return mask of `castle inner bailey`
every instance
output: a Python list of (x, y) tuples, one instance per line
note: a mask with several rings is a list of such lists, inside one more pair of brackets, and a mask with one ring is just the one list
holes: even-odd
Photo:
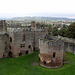
[(63, 65), (64, 61), (65, 53), (65, 51), (71, 52), (71, 53), (75, 54), (75, 41), (74, 39), (70, 39), (65, 37), (58, 36), (54, 37), (56, 36), (52, 36), (48, 35), (48, 28), (42, 27), (36, 27), (36, 25), (35, 21), (33, 21), (31, 22), (31, 26), (25, 27), (20, 28), (20, 26), (18, 27), (13, 27), (9, 26), (8, 28), (8, 22), (4, 21), (6, 20), (1, 20), (3, 21), (0, 21), (0, 58), (12, 57), (16, 57), (28, 54), (33, 52), (34, 51), (39, 49), (39, 62), (41, 66), (48, 68), (57, 68)]
[(46, 28), (39, 28), (39, 29), (35, 27), (35, 21), (32, 21), (31, 23), (31, 27), (21, 28), (17, 28), (7, 27), (7, 22), (5, 20), (1, 20), (3, 21), (0, 21), (0, 25), (2, 30), (0, 30), (1, 34), (0, 35), (0, 56), (1, 54), (0, 58), (9, 57), (16, 57), (30, 53), (31, 53), (39, 48), (39, 40), (40, 38), (44, 38), (47, 33), (48, 35), (48, 29)]
[(39, 42), (39, 64), (44, 67), (49, 68), (57, 68), (63, 65), (64, 61), (65, 52), (64, 47), (64, 41), (60, 40), (54, 40), (50, 39), (52, 40), (48, 39), (40, 39)]

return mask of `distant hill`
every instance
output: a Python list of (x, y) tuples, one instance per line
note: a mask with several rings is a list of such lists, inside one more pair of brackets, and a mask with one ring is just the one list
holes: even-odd
[(64, 20), (69, 21), (75, 21), (75, 19), (64, 18), (60, 17), (62, 18), (58, 17), (15, 17), (8, 20), (13, 20), (26, 21), (51, 21), (49, 20), (58, 21), (66, 21)]

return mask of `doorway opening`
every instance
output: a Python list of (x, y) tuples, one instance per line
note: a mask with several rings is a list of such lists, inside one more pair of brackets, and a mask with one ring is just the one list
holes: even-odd
[(27, 50), (26, 53), (27, 54), (30, 52)]
[(13, 52), (9, 51), (8, 56), (11, 57), (12, 57), (12, 53)]
[(19, 56), (22, 56), (22, 52), (21, 53), (20, 51)]
[(36, 50), (34, 46), (33, 50), (35, 51)]

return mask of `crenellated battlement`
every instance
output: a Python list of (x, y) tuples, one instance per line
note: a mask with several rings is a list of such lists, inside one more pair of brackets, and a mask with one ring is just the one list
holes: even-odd
[[(47, 33), (48, 35), (48, 29), (46, 28), (41, 27), (43, 28), (39, 27), (41, 28), (37, 28), (34, 21), (32, 23), (31, 21), (31, 26), (22, 26), (20, 23), (18, 27), (18, 23), (14, 22), (16, 23), (11, 22), (10, 25), (8, 22), (8, 27), (6, 27), (7, 24), (5, 20), (1, 20), (3, 21), (0, 21), (0, 30), (1, 36), (0, 37), (2, 38), (3, 37), (5, 30), (6, 32), (6, 34), (10, 35), (6, 38), (7, 35), (5, 36), (3, 40), (1, 39), (1, 42), (0, 40), (1, 44), (0, 46), (3, 45), (1, 49), (3, 51), (0, 57), (0, 58), (9, 57), (16, 57), (30, 53), (31, 53), (39, 48), (39, 38), (44, 38)], [(5, 40), (4, 39), (8, 41), (4, 42), (3, 41)], [(9, 44), (6, 43), (9, 42)], [(6, 44), (3, 44), (4, 43)]]
[(48, 29), (46, 28), (31, 28), (33, 27), (27, 28), (28, 27), (24, 28), (7, 28), (8, 31), (16, 31), (14, 32), (19, 31), (48, 31)]
[(47, 39), (43, 38), (45, 39), (39, 39), (39, 43), (42, 44), (47, 44), (49, 47), (50, 43), (60, 43), (65, 42), (61, 39), (56, 39), (58, 40), (54, 39)]

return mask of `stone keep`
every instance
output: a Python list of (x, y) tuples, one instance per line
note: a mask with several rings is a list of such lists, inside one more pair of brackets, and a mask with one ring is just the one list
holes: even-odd
[(16, 29), (11, 27), (9, 28), (6, 27), (7, 24), (5, 20), (1, 20), (3, 21), (0, 21), (0, 24), (1, 28), (0, 29), (3, 29), (1, 30), (0, 31), (0, 49), (1, 47), (0, 52), (0, 58), (11, 57), (16, 57), (27, 54), (31, 53), (36, 50), (38, 50), (39, 44), (39, 40), (40, 38), (44, 38), (47, 33), (48, 35), (48, 30), (44, 28), (36, 28), (35, 25), (35, 21), (32, 21), (31, 23), (31, 27), (19, 28), (20, 29), (16, 28)]
[(48, 68), (57, 68), (63, 65), (65, 53), (64, 48), (64, 42), (61, 40), (55, 40), (57, 41), (53, 40), (43, 39), (45, 40), (39, 40), (39, 62), (41, 66)]

